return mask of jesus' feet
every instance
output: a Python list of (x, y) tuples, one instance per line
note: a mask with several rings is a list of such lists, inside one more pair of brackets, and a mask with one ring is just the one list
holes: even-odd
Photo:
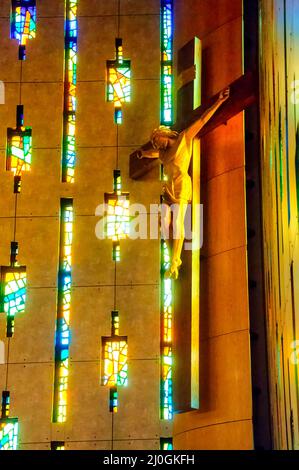
[(182, 264), (182, 261), (180, 260), (176, 260), (174, 261), (173, 261), (170, 268), (165, 274), (165, 278), (168, 279), (172, 279), (177, 280), (179, 276), (179, 269)]

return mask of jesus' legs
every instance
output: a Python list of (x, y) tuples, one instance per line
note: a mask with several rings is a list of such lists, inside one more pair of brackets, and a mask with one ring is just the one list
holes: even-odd
[(185, 229), (184, 224), (185, 220), (185, 216), (188, 205), (187, 201), (181, 201), (176, 207), (173, 214), (173, 237), (172, 256), (172, 260), (170, 269), (168, 273), (167, 273), (169, 277), (176, 279), (178, 278), (178, 268), (182, 265), (181, 256), (182, 250), (184, 242), (185, 234)]

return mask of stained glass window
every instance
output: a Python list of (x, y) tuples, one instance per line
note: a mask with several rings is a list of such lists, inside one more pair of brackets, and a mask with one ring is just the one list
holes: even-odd
[(16, 418), (9, 418), (10, 404), (10, 394), (7, 390), (2, 393), (2, 409), (0, 421), (0, 450), (16, 450), (18, 446), (18, 430), (19, 432), (18, 419)]
[(61, 450), (65, 450), (65, 443), (62, 441), (52, 441), (51, 444), (51, 450), (55, 450), (56, 451)]
[(165, 451), (172, 450), (173, 450), (173, 442), (172, 438), (161, 438), (160, 441), (160, 449)]
[(127, 386), (127, 352), (128, 348), (127, 343), (127, 337), (119, 337), (112, 340), (107, 339), (103, 340), (104, 356), (105, 359), (104, 364), (104, 385), (112, 386), (116, 385), (121, 386)]
[(77, 79), (77, 46), (78, 30), (77, 7), (78, 0), (66, 0), (65, 40), (65, 71), (64, 94), (64, 123), (63, 144), (62, 167), (62, 182), (74, 183), (74, 178), (76, 159), (76, 115), (77, 101), (76, 97)]
[(162, 267), (161, 271), (162, 301), (161, 324), (161, 349), (162, 353), (161, 362), (161, 419), (170, 420), (173, 418), (173, 391), (172, 387), (173, 383), (173, 357), (172, 344), (173, 300), (173, 280), (165, 278), (165, 273), (170, 267), (170, 255), (168, 247), (165, 241), (161, 241)]
[(4, 419), (0, 419), (0, 450), (17, 450), (18, 444), (18, 435), (19, 427), (17, 418), (8, 418)]
[(19, 44), (19, 60), (26, 60), (26, 47), (27, 41), (36, 37), (36, 0), (12, 0), (11, 17), (11, 38), (17, 40)]
[(32, 129), (29, 127), (19, 129), (13, 129), (9, 128), (7, 137), (8, 141), (7, 152), (7, 162), (6, 169), (13, 172), (16, 176), (21, 176), (23, 171), (30, 171), (31, 167), (32, 151)]
[(65, 422), (67, 411), (67, 395), (69, 368), (70, 325), (71, 292), (72, 278), (72, 252), (73, 230), (73, 204), (72, 200), (66, 199), (62, 199), (61, 204), (61, 224), (60, 247), (59, 269), (58, 280), (58, 298), (57, 317), (56, 334), (55, 357), (55, 374), (54, 393), (53, 422)]
[[(161, 245), (161, 303), (162, 307), (161, 316), (161, 413), (161, 419), (170, 421), (173, 417), (173, 359), (172, 343), (173, 299), (173, 280), (165, 278), (165, 272), (170, 268), (170, 254), (166, 242), (162, 240)], [(173, 0), (161, 0), (161, 124), (168, 126), (173, 125), (173, 26)], [(161, 170), (161, 179), (165, 181), (167, 179), (164, 173), (162, 165)]]
[[(7, 128), (7, 139), (6, 162), (6, 170), (14, 173), (15, 178), (20, 182), (22, 172), (31, 170), (32, 152), (32, 127), (24, 127), (24, 113), (23, 106), (19, 105), (17, 108), (17, 124), (16, 128)], [(19, 190), (15, 190), (15, 192), (19, 192), (20, 188), (20, 185), (15, 187)]]
[(27, 279), (25, 267), (1, 267), (1, 290), (0, 301), (1, 311), (5, 313), (7, 317), (7, 337), (12, 337), (14, 332), (14, 320), (16, 315), (25, 312), (26, 294)]
[(173, 0), (161, 0), (161, 124), (169, 126), (173, 124)]
[(113, 193), (105, 193), (105, 201), (107, 213), (105, 224), (105, 233), (107, 238), (113, 240), (113, 261), (120, 261), (120, 250), (119, 241), (128, 237), (130, 230), (129, 200), (129, 193), (122, 191), (121, 175), (119, 170), (114, 170), (114, 189)]
[(113, 242), (112, 256), (112, 260), (116, 262), (120, 262), (121, 258), (120, 251), (120, 245), (118, 241), (117, 242)]
[(118, 38), (116, 40), (116, 59), (107, 61), (107, 101), (114, 103), (115, 112), (114, 116), (116, 124), (122, 124), (123, 121), (122, 104), (131, 101), (131, 65), (130, 60), (123, 59), (123, 52), (122, 39)]
[(119, 316), (118, 311), (113, 311), (111, 316), (112, 318), (112, 329), (110, 337), (102, 337), (102, 352), (103, 364), (102, 385), (110, 387), (110, 411), (117, 412), (118, 406), (118, 396), (117, 387), (122, 386), (127, 386), (128, 382), (128, 366), (127, 362), (128, 352), (127, 336), (119, 336)]

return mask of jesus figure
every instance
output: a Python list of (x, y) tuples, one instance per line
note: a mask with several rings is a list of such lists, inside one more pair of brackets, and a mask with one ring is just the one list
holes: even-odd
[[(163, 166), (166, 179), (163, 189), (163, 201), (166, 205), (167, 210), (162, 212), (162, 237), (163, 235), (163, 228), (171, 226), (172, 230), (172, 245), (171, 247), (167, 236), (162, 238), (164, 238), (170, 250), (171, 256), (171, 266), (165, 277), (176, 279), (178, 278), (178, 272), (182, 263), (181, 258), (181, 254), (185, 237), (185, 230), (184, 228), (185, 216), (188, 205), (192, 200), (192, 183), (191, 178), (188, 172), (192, 155), (193, 145), (193, 140), (218, 109), (229, 97), (230, 90), (227, 88), (219, 94), (219, 97), (213, 106), (206, 110), (198, 120), (188, 128), (179, 134), (165, 126), (161, 126), (153, 131), (151, 139), (153, 149), (149, 150), (138, 150), (137, 153), (138, 158), (159, 158)], [(173, 220), (171, 225), (171, 209), (175, 205), (177, 205), (173, 213)]]

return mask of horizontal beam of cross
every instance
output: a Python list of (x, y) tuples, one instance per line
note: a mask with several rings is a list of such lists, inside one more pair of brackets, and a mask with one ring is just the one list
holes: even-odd
[[(257, 100), (258, 94), (258, 74), (250, 71), (240, 77), (230, 85), (230, 97), (216, 112), (206, 125), (202, 128), (197, 137), (200, 138), (212, 131), (221, 125), (226, 124), (228, 120), (243, 111)], [(159, 160), (146, 158), (140, 159), (137, 157), (138, 151), (134, 151), (130, 156), (130, 177), (133, 179), (139, 179), (158, 165)], [(206, 110), (210, 108), (218, 99), (220, 93), (217, 93), (189, 115), (184, 117), (181, 121), (176, 123), (172, 128), (180, 133), (198, 120)], [(150, 141), (141, 147), (144, 150), (153, 148)]]

